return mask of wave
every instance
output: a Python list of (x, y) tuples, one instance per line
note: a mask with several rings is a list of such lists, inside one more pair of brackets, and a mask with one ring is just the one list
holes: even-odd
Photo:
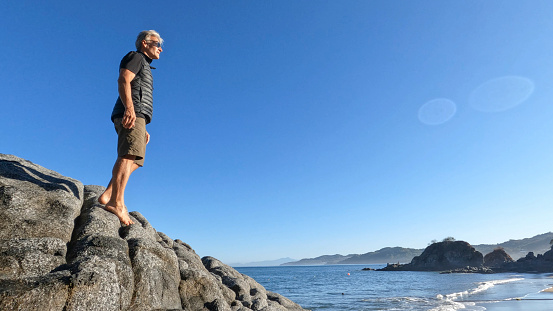
[[(475, 288), (460, 292), (453, 293), (444, 295), (438, 294), (435, 298), (443, 303), (438, 306), (429, 310), (430, 311), (453, 311), (461, 309), (468, 310), (486, 310), (485, 307), (476, 306), (476, 301), (459, 301), (459, 299), (466, 299), (472, 295), (484, 292), (497, 285), (504, 284), (512, 282), (524, 280), (523, 278), (509, 278), (511, 279), (496, 280), (480, 282), (476, 283), (477, 285)], [(492, 302), (500, 302), (498, 301), (485, 301), (489, 303)], [(510, 298), (505, 300), (511, 300)]]
[(378, 310), (397, 311), (418, 311), (422, 310), (443, 311), (455, 311), (461, 309), (464, 311), (484, 311), (486, 308), (479, 307), (472, 303), (462, 303), (449, 300), (439, 300), (435, 298), (405, 297), (385, 297), (387, 298), (365, 299), (361, 300), (364, 302), (370, 302), (371, 308), (378, 308)]

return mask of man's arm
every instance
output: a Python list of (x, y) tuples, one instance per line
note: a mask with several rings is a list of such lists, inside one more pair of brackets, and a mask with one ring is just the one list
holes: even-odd
[(122, 122), (123, 127), (129, 129), (135, 126), (136, 115), (134, 110), (134, 106), (132, 100), (131, 85), (131, 81), (134, 79), (135, 75), (132, 71), (121, 67), (118, 82), (118, 90), (119, 96), (122, 102), (125, 107), (125, 112), (123, 117)]

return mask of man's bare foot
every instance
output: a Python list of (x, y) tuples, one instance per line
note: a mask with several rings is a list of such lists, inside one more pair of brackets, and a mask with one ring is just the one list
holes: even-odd
[(131, 220), (126, 207), (123, 204), (122, 207), (118, 207), (107, 204), (106, 204), (104, 208), (106, 210), (116, 215), (123, 224), (128, 225), (134, 224), (135, 223)]
[(110, 202), (109, 201), (111, 197), (111, 192), (110, 190), (108, 194), (109, 187), (98, 197), (98, 202), (103, 205), (105, 205)]

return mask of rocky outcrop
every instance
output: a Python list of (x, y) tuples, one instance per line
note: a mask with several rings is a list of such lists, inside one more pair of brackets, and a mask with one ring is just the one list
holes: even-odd
[(440, 274), (444, 274), (465, 273), (472, 273), (487, 274), (491, 274), (495, 273), (492, 269), (484, 266), (478, 267), (474, 267), (466, 266), (468, 267), (454, 269), (452, 270), (441, 271)]
[(514, 262), (507, 262), (496, 268), (493, 269), (498, 272), (515, 272), (538, 273), (553, 272), (553, 248), (543, 254), (539, 254), (536, 256), (533, 252), (529, 252), (525, 257), (521, 258)]
[(501, 248), (498, 248), (484, 257), (469, 244), (462, 241), (447, 241), (435, 243), (426, 248), (420, 256), (416, 257), (408, 264), (389, 264), (379, 271), (439, 271), (443, 273), (485, 273), (483, 274), (506, 272), (535, 272), (540, 273), (549, 272), (553, 272), (553, 248), (543, 254), (535, 256), (533, 252), (529, 252), (527, 256), (515, 261)]
[(507, 263), (513, 262), (513, 260), (509, 254), (507, 254), (503, 248), (496, 248), (495, 250), (488, 254), (484, 256), (484, 265), (491, 268), (497, 268)]
[(0, 154), (0, 310), (43, 310), (47, 311), (114, 310), (128, 310), (247, 311), (251, 310), (270, 311), (303, 310), (299, 305), (279, 295), (268, 291), (252, 279), (211, 257), (200, 258), (189, 245), (179, 240), (173, 240), (164, 234), (155, 230), (139, 212), (130, 212), (134, 224), (123, 228), (117, 217), (103, 209), (96, 201), (105, 188), (98, 186), (83, 186), (80, 182), (11, 155)]
[(536, 254), (542, 254), (548, 251), (551, 247), (550, 242), (553, 238), (553, 232), (549, 232), (537, 235), (529, 238), (517, 239), (513, 239), (497, 244), (486, 244), (472, 245), (483, 254), (487, 254), (493, 252), (496, 248), (500, 248), (504, 249), (506, 253), (510, 255), (513, 260), (517, 260), (522, 257), (529, 252), (533, 252)]
[(411, 263), (403, 265), (399, 264), (391, 264), (380, 270), (387, 271), (437, 271), (452, 270), (469, 267), (479, 267), (483, 265), (483, 255), (474, 249), (469, 243), (462, 241), (451, 241), (447, 240), (442, 242), (434, 243), (426, 248), (421, 255), (413, 258)]

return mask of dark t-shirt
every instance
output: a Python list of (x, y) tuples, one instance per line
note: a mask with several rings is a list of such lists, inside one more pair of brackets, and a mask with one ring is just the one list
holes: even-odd
[[(130, 52), (125, 55), (122, 59), (120, 63), (119, 69), (127, 69), (132, 72), (136, 75), (141, 70), (142, 66), (142, 59), (141, 52), (138, 53), (134, 52)], [(115, 118), (122, 118), (124, 114), (119, 114), (112, 116), (112, 120)], [(137, 118), (145, 118), (144, 114), (139, 113), (135, 113)], [(144, 58), (148, 61), (149, 64), (153, 61), (148, 57)]]
[(120, 63), (119, 69), (127, 69), (134, 73), (135, 74), (137, 74), (141, 68), (141, 57), (138, 53), (134, 53), (130, 52), (128, 54), (124, 56)]

